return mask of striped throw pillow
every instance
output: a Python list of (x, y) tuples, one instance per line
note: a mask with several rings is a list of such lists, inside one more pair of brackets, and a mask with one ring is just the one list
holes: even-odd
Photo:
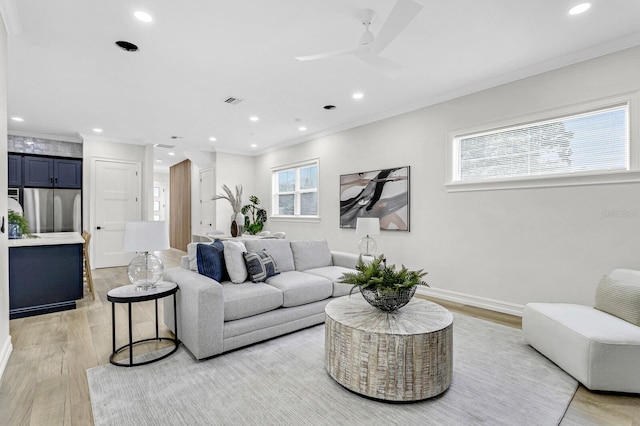
[(614, 280), (605, 275), (600, 281), (596, 290), (595, 304), (595, 308), (620, 318), (635, 325), (640, 326), (640, 284), (626, 283)]
[(268, 278), (272, 276), (280, 273), (275, 261), (266, 249), (255, 253), (249, 252), (243, 253), (249, 279), (254, 283), (263, 282)]

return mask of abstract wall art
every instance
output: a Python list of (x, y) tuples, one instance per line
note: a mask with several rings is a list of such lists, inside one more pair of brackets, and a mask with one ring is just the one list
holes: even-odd
[(409, 202), (410, 166), (340, 175), (340, 228), (356, 228), (357, 217), (376, 217), (380, 219), (380, 230), (409, 231)]

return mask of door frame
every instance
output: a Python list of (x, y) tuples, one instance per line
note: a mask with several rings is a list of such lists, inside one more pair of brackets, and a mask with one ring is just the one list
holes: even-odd
[[(97, 168), (96, 163), (100, 161), (129, 164), (136, 165), (138, 169), (137, 190), (138, 195), (137, 196), (141, 198), (140, 202), (138, 203), (137, 220), (141, 220), (142, 216), (142, 163), (139, 161), (131, 161), (102, 157), (91, 157), (90, 161), (91, 165), (90, 177), (91, 181), (90, 186), (91, 189), (89, 195), (90, 210), (89, 219), (88, 232), (95, 236), (96, 218), (96, 204), (97, 200), (96, 175)], [(89, 251), (92, 267), (95, 263), (95, 244), (90, 244)]]

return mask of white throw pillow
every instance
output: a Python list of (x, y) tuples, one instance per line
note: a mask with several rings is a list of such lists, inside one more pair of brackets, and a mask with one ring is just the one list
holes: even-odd
[(247, 279), (248, 275), (244, 259), (243, 253), (247, 251), (244, 244), (242, 242), (232, 241), (223, 241), (224, 247), (224, 255), (227, 271), (232, 282), (238, 284), (245, 282)]
[(595, 308), (620, 318), (635, 325), (640, 326), (640, 284), (634, 283), (627, 283), (615, 280), (605, 275), (603, 276), (596, 289)]

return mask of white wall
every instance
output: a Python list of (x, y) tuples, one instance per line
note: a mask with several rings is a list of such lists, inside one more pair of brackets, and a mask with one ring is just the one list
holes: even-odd
[(1, 379), (12, 350), (9, 322), (8, 246), (7, 233), (7, 189), (8, 185), (7, 146), (7, 35), (4, 25), (0, 19), (0, 151), (3, 155), (0, 155), (0, 221), (4, 219), (5, 232), (0, 233), (0, 379)]
[[(401, 263), (428, 271), (427, 280), (434, 288), (516, 304), (524, 304), (531, 301), (561, 301), (592, 304), (596, 285), (601, 276), (616, 267), (640, 268), (640, 216), (612, 217), (603, 214), (604, 210), (639, 211), (639, 183), (452, 193), (444, 187), (449, 132), (460, 129), (606, 97), (640, 89), (640, 47), (631, 49), (560, 69), (295, 146), (265, 154), (255, 159), (255, 191), (270, 211), (271, 168), (313, 158), (320, 158), (320, 223), (269, 222), (270, 227), (286, 231), (290, 238), (326, 238), (334, 249), (356, 252), (358, 239), (352, 230), (339, 228), (339, 174), (411, 165), (411, 232), (384, 232), (377, 238), (380, 249), (392, 263)], [(234, 181), (222, 179), (220, 183)]]
[[(249, 204), (249, 196), (255, 193), (255, 183), (254, 158), (245, 156), (223, 153), (217, 153), (217, 158), (215, 164), (216, 194), (223, 193), (222, 186), (226, 184), (235, 195), (235, 185), (242, 185), (243, 189), (243, 194), (242, 205)], [(231, 216), (233, 211), (229, 203), (225, 200), (218, 200), (215, 207), (216, 213), (216, 229), (229, 233), (231, 222)]]

